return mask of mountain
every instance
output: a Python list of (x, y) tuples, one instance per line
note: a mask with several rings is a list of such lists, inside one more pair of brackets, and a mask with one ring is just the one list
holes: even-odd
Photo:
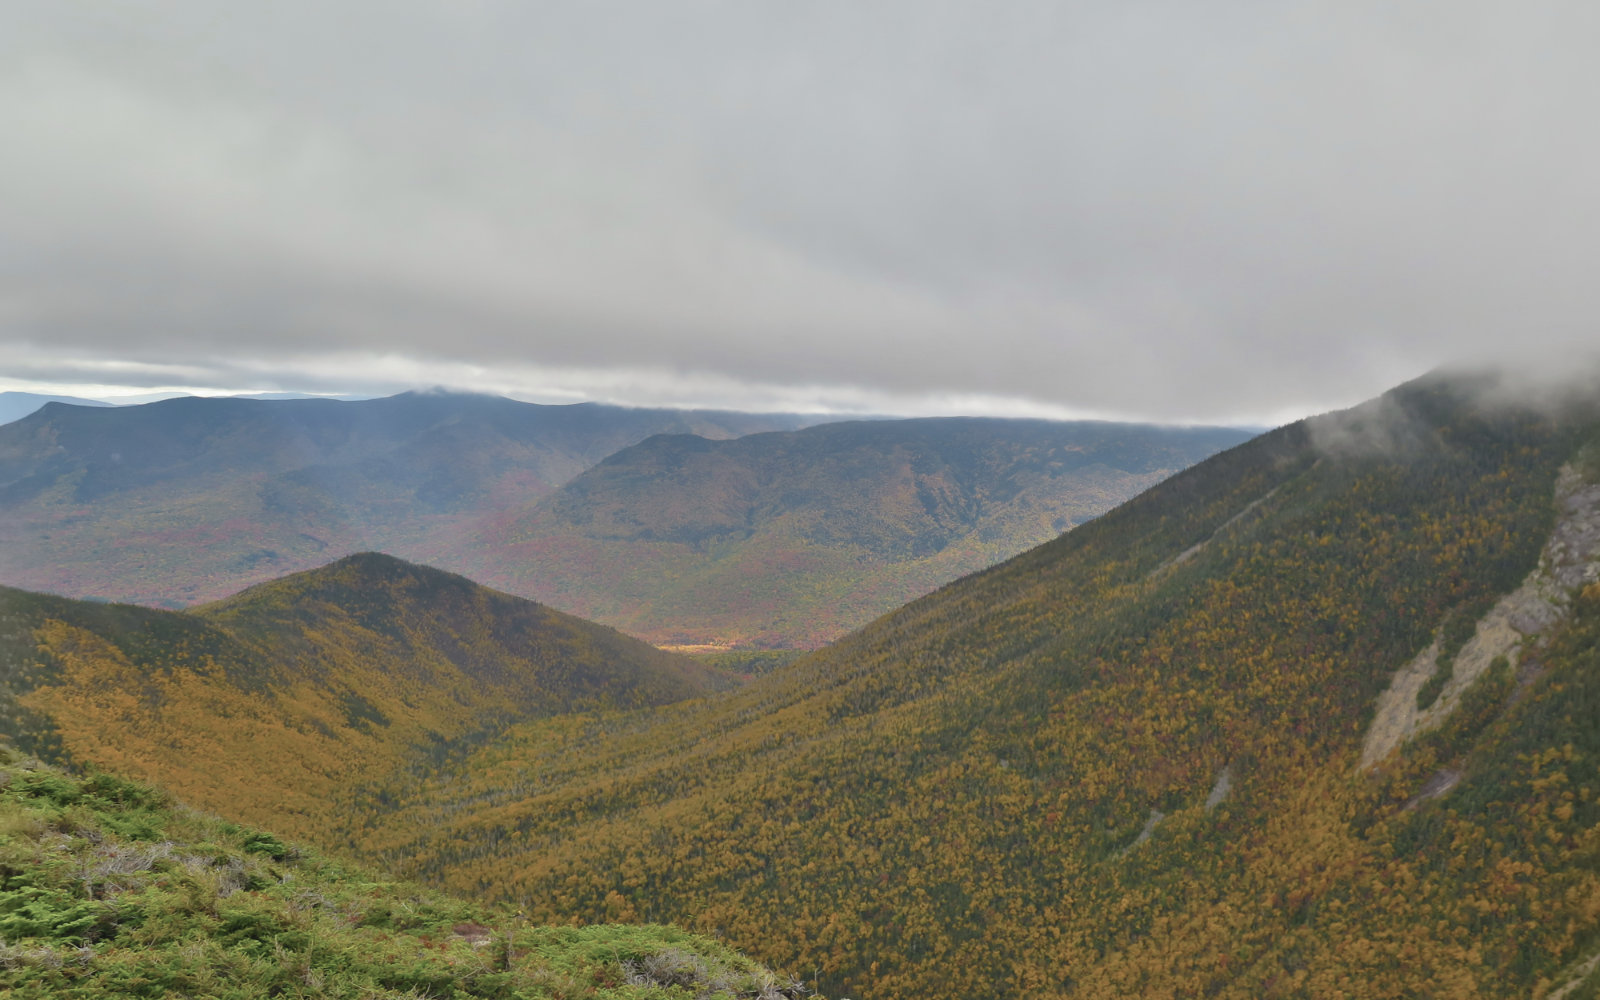
[(33, 413), (48, 403), (93, 407), (100, 408), (114, 405), (101, 401), (68, 396), (40, 394), (16, 391), (0, 391), (0, 424), (5, 424), (19, 419)]
[(524, 900), (540, 918), (672, 920), (796, 968), (818, 968), (824, 991), (855, 996), (1592, 996), (1600, 985), (1600, 428), (1595, 404), (1544, 409), (1501, 402), (1480, 379), (1429, 377), (1353, 411), (1285, 427), (1205, 461), (1102, 517), (993, 569), (964, 578), (733, 692), (649, 710), (539, 720), (354, 803), (340, 845), (460, 893)]
[(544, 406), (495, 397), (441, 393), (410, 393), (376, 400), (182, 398), (105, 410), (51, 405), (0, 429), (0, 583), (61, 594), (175, 607), (213, 600), (247, 586), (363, 549), (412, 553), (423, 541), (446, 548), (475, 515), (519, 505), (550, 490), (627, 444), (667, 431), (723, 436), (797, 426), (803, 418), (696, 411), (638, 410), (587, 404)]
[(817, 646), (953, 579), (990, 565), (1089, 520), (1164, 478), (1249, 436), (1227, 428), (1177, 428), (1112, 423), (946, 418), (836, 423), (717, 441), (690, 435), (659, 435), (610, 456), (530, 507), (486, 516), (464, 546), (422, 552), (421, 558), (660, 642), (750, 647)]
[[(1600, 409), (1595, 397), (1548, 405), (1480, 378), (1430, 376), (1354, 410), (1281, 428), (1180, 472), (1111, 512), (996, 567), (955, 581), (822, 649), (718, 694), (640, 705), (624, 701), (471, 728), (476, 684), (453, 685), (444, 667), (392, 665), (393, 651), (489, 640), (494, 630), (467, 617), (433, 630), (411, 622), (440, 602), (420, 569), (416, 603), (393, 613), (359, 599), (382, 585), (305, 580), (186, 616), (7, 592), (0, 597), (7, 730), (38, 748), (188, 784), (231, 818), (271, 813), (276, 828), (475, 898), (514, 901), (538, 921), (670, 921), (820, 978), (823, 992), (855, 996), (1585, 997), (1600, 991)], [(296, 624), (298, 593), (330, 595), (327, 610)], [(339, 660), (371, 651), (361, 688)]]
[(229, 394), (228, 398), (267, 400), (312, 399), (334, 399), (346, 401), (360, 401), (379, 397), (368, 395), (337, 394), (333, 395), (296, 392), (271, 391), (267, 392), (240, 393)]
[(244, 591), (233, 598), (187, 613), (77, 601), (0, 587), (0, 731), (22, 749), (158, 782), (195, 805), (300, 836), (338, 825), (339, 798), (425, 760), (441, 760), (528, 718), (662, 704), (703, 694), (724, 683), (720, 673), (613, 631), (439, 571), (376, 554), (362, 554)]
[(447, 569), (664, 643), (746, 648), (815, 647), (925, 592), (1054, 536), (1248, 435), (1229, 429), (957, 418), (850, 422), (796, 430), (800, 417), (530, 404), (494, 397), (441, 393), (411, 393), (377, 400), (181, 398), (102, 411), (51, 405), (0, 430), (0, 584), (70, 596), (174, 608), (192, 606), (350, 552), (378, 549)]
[(509, 909), (469, 904), (327, 860), (262, 831), (247, 829), (187, 810), (157, 790), (105, 774), (71, 775), (0, 749), (0, 815), (5, 818), (0, 895), (0, 991), (19, 1000), (65, 997), (201, 997), (236, 1000), (273, 996), (360, 998), (404, 996), (510, 998), (603, 995), (624, 1000), (663, 996), (666, 986), (686, 987), (699, 993), (792, 1000), (805, 990), (719, 944), (666, 927), (591, 926), (586, 928), (532, 926)]

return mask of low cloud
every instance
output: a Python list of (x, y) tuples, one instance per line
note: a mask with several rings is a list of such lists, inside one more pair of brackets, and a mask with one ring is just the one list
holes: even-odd
[(1432, 418), (1416, 410), (1419, 401), (1413, 390), (1439, 388), (1461, 403), (1484, 411), (1533, 413), (1549, 419), (1594, 419), (1600, 415), (1600, 352), (1573, 352), (1567, 355), (1540, 357), (1535, 353), (1516, 360), (1498, 358), (1473, 365), (1454, 365), (1432, 372), (1412, 385), (1403, 386), (1353, 407), (1314, 416), (1305, 421), (1312, 445), (1325, 454), (1336, 457), (1385, 457), (1399, 459), (1441, 446), (1442, 442)]
[(1325, 455), (1336, 458), (1357, 458), (1378, 457), (1401, 459), (1435, 448), (1440, 441), (1434, 428), (1408, 409), (1402, 398), (1391, 392), (1354, 407), (1312, 417), (1305, 422), (1312, 445)]
[(369, 370), (368, 385), (398, 384), (403, 368), (482, 390), (795, 408), (981, 406), (1051, 412), (1260, 422), (1349, 403), (1455, 358), (1565, 357), (1594, 343), (1600, 291), (1588, 270), (1599, 213), (1600, 141), (1587, 126), (1600, 92), (1592, 48), (1600, 7), (1557, 2), (1534, 10), (1449, 4), (1301, 6), (1156, 4), (982, 5), (973, 3), (593, 5), (384, 3), (325, 6), (286, 2), (217, 16), (212, 5), (177, 1), (101, 9), (35, 4), (0, 39), (0, 185), (0, 355), (59, 380), (100, 381), (118, 364), (131, 383), (303, 389)]

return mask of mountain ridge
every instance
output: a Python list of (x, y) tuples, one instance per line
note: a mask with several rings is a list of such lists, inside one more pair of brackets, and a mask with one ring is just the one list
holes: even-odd
[[(288, 815), (311, 828), (333, 821), (335, 790), (379, 779), (418, 760), (455, 752), (496, 734), (510, 722), (542, 715), (645, 706), (700, 695), (734, 682), (715, 670), (541, 605), (484, 588), (451, 574), (377, 554), (363, 554), (253, 588), (234, 598), (189, 613), (90, 603), (0, 587), (1, 706), (9, 737), (24, 749), (159, 781), (197, 805), (280, 827)], [(247, 778), (265, 767), (298, 776), (292, 783)]]
[(475, 578), (613, 623), (659, 643), (815, 647), (920, 594), (1069, 529), (1179, 469), (1245, 438), (1241, 432), (1215, 428), (1180, 429), (1099, 422), (1068, 423), (977, 418), (930, 418), (900, 421), (843, 422), (719, 441), (661, 434), (610, 456), (526, 510), (484, 519), (479, 546), (456, 556), (453, 565)]
[(44, 406), (51, 403), (92, 407), (108, 407), (116, 405), (105, 401), (65, 395), (36, 393), (20, 391), (0, 391), (0, 425), (6, 424), (30, 415)]
[(404, 550), (422, 538), (448, 536), (467, 514), (510, 504), (551, 489), (617, 449), (665, 428), (729, 435), (805, 422), (803, 417), (702, 411), (632, 410), (595, 404), (545, 406), (471, 394), (409, 393), (375, 400), (179, 398), (103, 411), (50, 406), (0, 429), (0, 581), (27, 589), (177, 607), (218, 599), (250, 584), (326, 563), (329, 557), (367, 549)]
[(104, 413), (50, 407), (0, 430), (0, 582), (26, 589), (176, 608), (197, 605), (352, 551), (383, 550), (622, 628), (659, 644), (746, 648), (815, 647), (943, 582), (1002, 559), (1102, 512), (1170, 473), (1246, 436), (1230, 429), (968, 418), (850, 421), (791, 431), (801, 417), (619, 409), (595, 404), (540, 406), (495, 397), (411, 392), (376, 400), (176, 398)]
[(1396, 389), (1386, 404), (1405, 449), (1344, 446), (1371, 428), (1371, 412), (1287, 427), (1186, 470), (1102, 518), (1000, 565), (961, 579), (734, 693), (646, 712), (522, 724), (421, 784), (395, 790), (394, 813), (363, 819), (361, 851), (459, 891), (529, 895), (551, 912), (671, 919), (763, 944), (776, 961), (819, 965), (827, 992), (941, 996), (1124, 995), (1511, 995), (1570, 977), (1600, 944), (1600, 877), (1592, 865), (1600, 822), (1599, 585), (1572, 594), (1572, 620), (1530, 645), (1534, 674), (1483, 673), (1442, 727), (1409, 742), (1370, 773), (1357, 767), (1380, 693), (1456, 614), (1514, 591), (1536, 566), (1556, 524), (1557, 476), (1600, 448), (1597, 414), (1484, 406), (1468, 387), (1434, 378)]

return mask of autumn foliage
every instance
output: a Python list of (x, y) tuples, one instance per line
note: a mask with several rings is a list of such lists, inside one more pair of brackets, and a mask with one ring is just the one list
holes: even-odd
[[(203, 752), (182, 743), (207, 718), (246, 711), (257, 675), (248, 664), (190, 673), (148, 697), (106, 691), (115, 712), (147, 712), (145, 750), (175, 783), (247, 767), (262, 812), (271, 796), (320, 800), (264, 822), (467, 895), (511, 900), (542, 921), (671, 921), (818, 980), (824, 993), (849, 996), (1450, 997), (1541, 995), (1576, 973), (1600, 944), (1600, 591), (1575, 595), (1570, 619), (1528, 655), (1488, 671), (1444, 727), (1412, 742), (1368, 773), (1356, 766), (1375, 700), (1395, 673), (1466, 612), (1514, 588), (1535, 565), (1554, 521), (1553, 486), (1563, 463), (1587, 465), (1595, 417), (1486, 407), (1457, 383), (1433, 379), (1397, 390), (1379, 416), (1399, 426), (1296, 424), (1219, 455), (1064, 537), (925, 597), (824, 649), (722, 693), (641, 707), (597, 701), (521, 721), (440, 749), (397, 741), (345, 782), (333, 757), (287, 766), (273, 754), (221, 756), (221, 722)], [(92, 656), (105, 627), (79, 621), (70, 642), (46, 622), (28, 626), (53, 657)], [(381, 741), (428, 686), (403, 680), (385, 701), (347, 680), (391, 725), (364, 723)], [(280, 699), (285, 748), (333, 717)], [(87, 739), (35, 693), (18, 703), (55, 723), (70, 754)], [(65, 695), (75, 712), (101, 713), (88, 695)], [(206, 626), (239, 629), (219, 607)], [(341, 726), (361, 733), (359, 706)]]

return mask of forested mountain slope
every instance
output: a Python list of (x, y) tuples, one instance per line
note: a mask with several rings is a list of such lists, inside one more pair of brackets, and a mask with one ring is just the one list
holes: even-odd
[(256, 587), (218, 604), (187, 613), (88, 603), (0, 587), (0, 733), (27, 751), (159, 782), (195, 805), (297, 835), (325, 834), (338, 821), (336, 798), (424, 760), (458, 751), (497, 734), (512, 722), (562, 713), (658, 705), (704, 693), (722, 682), (714, 671), (621, 634), (443, 572), (372, 553)]
[(558, 998), (602, 995), (620, 1000), (660, 998), (666, 986), (685, 987), (707, 997), (797, 1000), (802, 988), (716, 943), (666, 927), (539, 927), (507, 909), (470, 904), (325, 860), (265, 833), (199, 815), (155, 790), (104, 774), (73, 777), (0, 747), (0, 991), (13, 998), (146, 997), (257, 1000), (262, 997), (339, 998)]
[(423, 559), (659, 642), (745, 646), (817, 646), (957, 577), (1000, 561), (1099, 515), (1165, 477), (1249, 436), (1240, 430), (1083, 422), (942, 418), (838, 423), (717, 441), (690, 435), (657, 436), (605, 459), (532, 507), (483, 518), (476, 542), (423, 553)]
[[(1476, 380), (1434, 377), (1408, 385), (1357, 411), (1282, 428), (1183, 472), (1102, 518), (987, 572), (964, 579), (737, 691), (649, 711), (561, 717), (522, 725), (431, 777), (354, 800), (345, 845), (457, 891), (526, 900), (540, 916), (679, 921), (794, 968), (820, 967), (824, 991), (871, 997), (1196, 996), (1537, 996), (1572, 978), (1592, 997), (1600, 928), (1600, 586), (1594, 583), (1600, 516), (1594, 406), (1552, 410), (1484, 404)], [(1420, 712), (1446, 702), (1454, 709), (1363, 766), (1379, 700), (1421, 665), (1447, 678), (1408, 694)]]
[(445, 549), (473, 516), (527, 503), (621, 448), (663, 431), (723, 437), (802, 425), (797, 416), (622, 408), (590, 404), (543, 406), (496, 397), (445, 393), (410, 393), (375, 400), (180, 398), (142, 405), (101, 409), (53, 404), (0, 429), (0, 584), (64, 594), (175, 607), (221, 598), (243, 587), (321, 564), (350, 552), (377, 549), (407, 554), (424, 540)]

